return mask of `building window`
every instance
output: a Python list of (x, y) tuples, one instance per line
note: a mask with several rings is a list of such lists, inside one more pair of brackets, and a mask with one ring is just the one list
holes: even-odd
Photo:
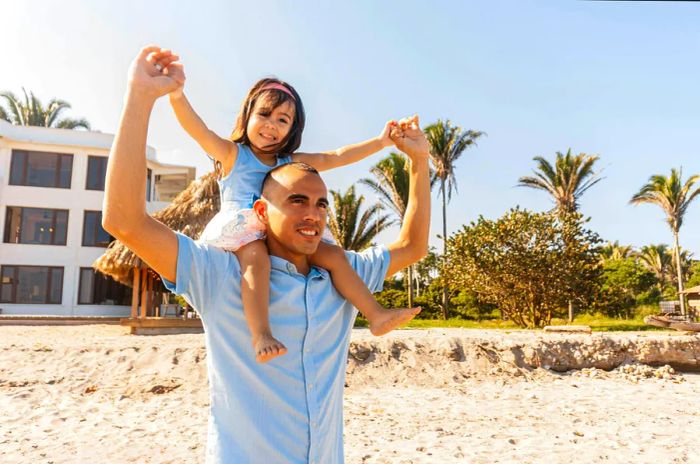
[(8, 206), (6, 215), (4, 239), (5, 243), (55, 245), (66, 245), (68, 214), (68, 210)]
[(80, 268), (80, 274), (79, 293), (78, 304), (108, 305), (116, 305), (129, 306), (131, 303), (132, 293), (132, 289), (113, 280), (112, 278), (90, 268)]
[(107, 247), (114, 238), (102, 228), (101, 222), (102, 220), (102, 211), (85, 211), (84, 218), (83, 231), (82, 246), (91, 247)]
[(62, 304), (63, 267), (29, 266), (0, 266), (0, 303), (33, 304)]
[(67, 154), (20, 150), (12, 150), (10, 181), (10, 185), (62, 188), (70, 189), (71, 181), (73, 158), (73, 154)]
[(107, 157), (93, 156), (88, 156), (88, 167), (86, 183), (86, 190), (95, 190), (104, 191), (105, 185), (106, 170), (108, 158)]

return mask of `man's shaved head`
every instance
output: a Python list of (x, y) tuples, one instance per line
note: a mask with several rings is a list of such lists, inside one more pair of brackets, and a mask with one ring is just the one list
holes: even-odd
[(315, 253), (325, 228), (328, 210), (327, 187), (316, 169), (304, 163), (292, 162), (272, 169), (265, 177), (262, 187), (262, 198), (254, 203), (253, 207), (259, 220), (266, 226), (266, 241), (270, 253), (288, 260), (296, 265), (308, 267), (308, 256)]
[(319, 172), (313, 167), (305, 163), (299, 162), (292, 162), (278, 166), (277, 166), (269, 171), (265, 176), (262, 182), (261, 195), (263, 197), (269, 198), (270, 197), (265, 195), (271, 190), (276, 183), (274, 180), (275, 175), (280, 174), (289, 169), (294, 169), (315, 174), (320, 177)]

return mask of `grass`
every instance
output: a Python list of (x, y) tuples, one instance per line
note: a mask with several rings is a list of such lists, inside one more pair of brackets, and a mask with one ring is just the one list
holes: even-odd
[(500, 329), (517, 330), (520, 328), (510, 321), (503, 321), (499, 319), (476, 321), (472, 320), (452, 319), (445, 320), (423, 319), (414, 319), (406, 326), (409, 328), (419, 328), (423, 329), (432, 328), (460, 328), (483, 329)]
[[(600, 332), (631, 331), (646, 331), (665, 330), (644, 324), (643, 317), (647, 311), (638, 311), (633, 319), (620, 319), (607, 317), (599, 314), (594, 315), (586, 314), (575, 317), (571, 325), (589, 325), (593, 331)], [(456, 319), (443, 320), (439, 319), (414, 319), (405, 327), (418, 329), (441, 328), (497, 329), (504, 330), (523, 330), (511, 321), (503, 321), (499, 319), (491, 319), (479, 321)], [(358, 316), (355, 327), (367, 327), (367, 321)], [(553, 319), (550, 325), (567, 325), (568, 321), (564, 319)]]
[[(600, 315), (592, 315), (586, 314), (574, 318), (574, 325), (589, 325), (593, 331), (605, 332), (620, 331), (647, 331), (664, 330), (657, 327), (645, 324), (642, 316), (637, 316), (632, 319), (623, 319), (611, 318)], [(551, 325), (560, 325), (567, 324), (567, 321), (562, 319), (554, 319)]]

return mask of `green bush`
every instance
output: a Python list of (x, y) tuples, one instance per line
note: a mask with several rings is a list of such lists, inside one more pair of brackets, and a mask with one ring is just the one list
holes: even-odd
[(659, 295), (654, 274), (645, 268), (634, 258), (626, 258), (624, 259), (612, 259), (605, 261), (600, 279), (601, 283), (600, 296), (594, 307), (609, 317), (630, 317), (634, 308), (641, 304), (650, 304), (658, 302)]
[(374, 295), (379, 304), (386, 308), (404, 308), (408, 306), (408, 296), (406, 291), (393, 288), (388, 288)]

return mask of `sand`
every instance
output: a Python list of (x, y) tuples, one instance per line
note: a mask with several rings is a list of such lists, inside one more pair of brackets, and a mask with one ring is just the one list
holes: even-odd
[[(700, 374), (678, 372), (668, 367), (646, 367), (639, 359), (661, 365), (664, 350), (683, 367), (692, 365), (700, 337), (669, 332), (579, 335), (546, 335), (539, 332), (457, 330), (399, 331), (377, 339), (364, 330), (354, 331), (345, 400), (345, 446), (347, 463), (645, 463), (700, 462)], [(0, 325), (0, 463), (203, 463), (208, 402), (206, 355), (201, 335), (129, 336), (120, 326), (21, 327)], [(560, 372), (571, 363), (582, 369)]]

